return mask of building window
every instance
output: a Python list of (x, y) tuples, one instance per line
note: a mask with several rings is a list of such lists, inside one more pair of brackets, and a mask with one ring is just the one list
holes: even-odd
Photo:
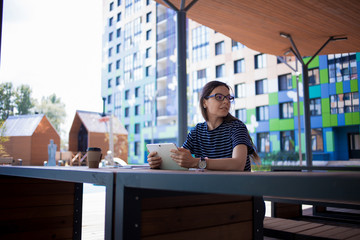
[(236, 41), (232, 40), (232, 51), (236, 51), (237, 50), (245, 47), (246, 46)]
[(109, 34), (108, 41), (111, 42), (113, 38), (113, 32), (110, 32)]
[(246, 123), (247, 119), (247, 111), (244, 107), (243, 109), (236, 109), (235, 112), (235, 117), (242, 121), (242, 122)]
[(138, 98), (139, 96), (140, 91), (140, 87), (136, 87), (135, 90), (135, 98)]
[(117, 0), (117, 6), (120, 6), (121, 4), (121, 0)]
[(112, 70), (112, 63), (109, 63), (108, 66), (108, 72), (111, 72)]
[(320, 98), (316, 98), (314, 99), (310, 99), (310, 115), (313, 116), (320, 116), (321, 114), (321, 100)]
[(151, 20), (152, 12), (150, 12), (146, 14), (146, 21), (148, 24)]
[(121, 37), (121, 28), (118, 28), (116, 32), (116, 36), (117, 38)]
[(120, 53), (121, 48), (121, 44), (117, 44), (116, 47), (116, 52), (117, 54)]
[(146, 58), (150, 58), (150, 55), (151, 47), (150, 47), (146, 49), (146, 53), (145, 56)]
[(235, 87), (235, 97), (238, 98), (242, 98), (246, 97), (246, 84), (244, 83), (239, 83), (241, 84), (236, 84)]
[(120, 76), (117, 76), (116, 79), (116, 85), (117, 87), (120, 83)]
[(116, 69), (120, 69), (120, 65), (121, 61), (120, 59), (116, 61)]
[(225, 67), (225, 65), (223, 64), (219, 65), (217, 65), (216, 68), (216, 78), (219, 78), (224, 77)]
[(193, 74), (193, 90), (196, 91), (202, 89), (203, 87), (207, 82), (207, 69), (199, 69), (201, 70), (194, 71)]
[(207, 59), (208, 58), (209, 46), (209, 31), (207, 27), (203, 26), (199, 26), (199, 27), (193, 29), (192, 32), (192, 62), (196, 62)]
[(114, 2), (111, 2), (109, 6), (109, 11), (112, 11), (114, 7)]
[(150, 40), (151, 36), (151, 30), (147, 30), (149, 31), (146, 31), (146, 40)]
[(293, 102), (287, 102), (285, 103), (281, 103), (280, 106), (280, 119), (286, 119), (293, 118), (294, 114), (293, 113)]
[(321, 128), (317, 128), (315, 129), (311, 129), (311, 143), (312, 151), (323, 151), (323, 137), (322, 130)]
[(151, 68), (151, 66), (146, 66), (145, 71), (145, 76), (148, 77), (150, 76)]
[(224, 54), (225, 50), (225, 46), (224, 41), (222, 41), (215, 44), (215, 55), (219, 55)]
[(291, 74), (286, 74), (284, 75), (279, 75), (278, 77), (278, 81), (279, 91), (283, 91), (292, 89), (292, 78)]
[(136, 122), (134, 132), (135, 134), (139, 134), (140, 132), (140, 125), (141, 124), (137, 123)]
[(112, 17), (110, 18), (109, 19), (109, 24), (108, 22), (110, 28), (111, 25), (112, 27), (113, 21), (113, 17)]
[(282, 131), (281, 130), (280, 135), (281, 146), (280, 146), (282, 151), (294, 151), (295, 149), (294, 132), (295, 131)]
[(128, 100), (130, 96), (130, 90), (129, 89), (125, 91), (125, 100)]
[(239, 59), (241, 60), (235, 60), (234, 63), (234, 74), (241, 73), (245, 72), (245, 63), (244, 59)]
[(256, 120), (259, 121), (264, 121), (269, 120), (269, 106), (258, 106), (260, 107), (256, 107)]
[(139, 156), (140, 155), (140, 151), (141, 147), (140, 149), (141, 143), (142, 142), (135, 142), (134, 145), (134, 154), (135, 156)]
[(124, 113), (125, 117), (129, 117), (130, 108), (128, 107), (126, 107), (125, 110), (125, 115)]
[(255, 81), (255, 87), (256, 95), (258, 95), (268, 93), (268, 80), (266, 79), (263, 79)]
[(265, 68), (267, 64), (266, 63), (266, 54), (259, 54), (254, 56), (255, 65), (255, 69)]
[(346, 53), (342, 54), (332, 54), (328, 55), (328, 63), (329, 79), (330, 83), (339, 82), (358, 78), (357, 71), (356, 53)]
[(257, 149), (259, 152), (266, 153), (270, 152), (270, 141), (269, 134), (268, 132), (266, 133), (258, 133), (257, 136)]
[(330, 110), (331, 114), (338, 114), (352, 112), (359, 112), (359, 94), (358, 92), (354, 92), (352, 93), (348, 93), (335, 95), (331, 95), (330, 98)]
[(121, 13), (120, 11), (117, 15), (117, 22), (120, 22), (121, 20)]
[(108, 79), (108, 88), (111, 88), (112, 86), (112, 79)]
[(313, 69), (308, 70), (309, 84), (310, 86), (314, 85), (318, 85), (320, 84), (319, 69), (317, 68)]
[(108, 57), (111, 57), (112, 56), (112, 52), (113, 48), (112, 47), (108, 49)]
[(108, 95), (107, 100), (107, 104), (111, 104), (112, 100), (111, 102), (112, 96), (113, 95)]

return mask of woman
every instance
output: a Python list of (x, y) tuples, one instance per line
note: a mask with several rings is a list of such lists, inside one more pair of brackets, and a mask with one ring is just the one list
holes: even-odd
[[(173, 151), (171, 156), (181, 167), (190, 168), (200, 168), (212, 170), (224, 170), (247, 171), (251, 171), (250, 155), (256, 161), (260, 160), (258, 156), (245, 124), (233, 116), (229, 113), (231, 102), (234, 102), (234, 97), (230, 95), (230, 87), (225, 83), (217, 81), (211, 81), (205, 85), (202, 91), (199, 103), (205, 122), (197, 124), (189, 133), (183, 147)], [(151, 168), (158, 168), (161, 164), (161, 158), (156, 156), (156, 152), (151, 152), (148, 156), (148, 161)]]

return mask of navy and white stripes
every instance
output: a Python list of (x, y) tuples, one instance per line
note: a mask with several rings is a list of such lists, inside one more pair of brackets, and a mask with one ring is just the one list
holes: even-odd
[(251, 166), (249, 156), (254, 150), (250, 141), (247, 130), (246, 125), (239, 120), (235, 120), (230, 122), (223, 122), (220, 126), (213, 130), (209, 131), (206, 122), (200, 123), (196, 125), (194, 129), (192, 129), (188, 135), (183, 147), (190, 150), (191, 153), (195, 155), (195, 157), (207, 157), (211, 159), (224, 158), (232, 158), (233, 148), (240, 144), (245, 144), (248, 148), (248, 153), (245, 167), (244, 171), (251, 171)]

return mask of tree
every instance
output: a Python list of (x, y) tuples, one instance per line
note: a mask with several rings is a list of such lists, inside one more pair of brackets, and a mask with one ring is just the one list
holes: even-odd
[(1, 83), (0, 86), (0, 111), (1, 119), (4, 120), (5, 120), (10, 116), (14, 114), (13, 95), (14, 94), (12, 82), (8, 82), (6, 83)]
[(61, 102), (61, 99), (59, 98), (54, 94), (51, 95), (47, 97), (42, 97), (41, 102), (35, 104), (35, 112), (41, 113), (46, 115), (46, 116), (54, 127), (58, 132), (59, 133), (61, 133), (60, 125), (64, 123), (65, 121), (66, 115), (65, 108), (65, 104)]
[(34, 106), (34, 100), (31, 99), (31, 93), (32, 91), (28, 85), (20, 85), (22, 86), (18, 87), (15, 93), (15, 108), (16, 106), (18, 113), (16, 114), (21, 115), (25, 115), (30, 113), (30, 111)]
[(0, 156), (8, 156), (7, 152), (6, 154), (5, 148), (3, 144), (5, 142), (9, 141), (9, 138), (5, 136), (4, 135), (5, 127), (3, 126), (4, 122), (4, 121), (0, 119)]

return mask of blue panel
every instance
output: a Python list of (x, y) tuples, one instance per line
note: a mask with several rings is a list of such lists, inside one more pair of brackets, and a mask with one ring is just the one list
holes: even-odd
[[(281, 103), (293, 101), (293, 99), (288, 96), (288, 93), (291, 92), (292, 95), (294, 91), (292, 89), (291, 91), (279, 91), (278, 94), (279, 103)], [(295, 95), (293, 96), (296, 96), (296, 92), (295, 90)]]
[(267, 121), (262, 121), (257, 123), (259, 124), (258, 127), (257, 126), (256, 131), (257, 133), (262, 132), (269, 132), (269, 122)]
[(319, 70), (324, 69), (326, 69), (328, 67), (327, 62), (327, 55), (323, 55), (319, 56)]
[(321, 84), (321, 98), (329, 98), (329, 84)]
[(321, 85), (317, 85), (315, 86), (311, 86), (309, 89), (309, 98), (311, 99), (316, 98), (320, 98), (321, 96)]
[(311, 119), (311, 128), (321, 128), (322, 126), (322, 117), (320, 116), (312, 116)]
[(279, 105), (269, 105), (269, 118), (272, 119), (277, 118), (277, 119), (281, 118), (279, 116)]
[[(297, 129), (298, 129), (298, 116), (295, 116), (294, 119), (294, 128)], [(302, 115), (300, 118), (300, 128), (303, 129), (304, 129), (304, 120), (302, 119), (304, 119)]]
[(333, 95), (336, 94), (336, 83), (329, 83), (329, 95)]
[(337, 118), (338, 116), (338, 126), (345, 126), (345, 114), (338, 114)]
[(351, 92), (351, 88), (350, 81), (343, 81), (343, 93), (347, 93)]

